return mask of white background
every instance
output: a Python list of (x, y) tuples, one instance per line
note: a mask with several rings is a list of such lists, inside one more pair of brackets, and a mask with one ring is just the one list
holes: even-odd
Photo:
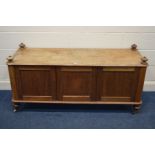
[[(155, 26), (155, 11), (154, 7), (155, 5), (153, 0), (145, 0), (141, 1), (137, 0), (44, 0), (40, 1), (30, 0), (6, 0), (4, 1), (0, 0), (0, 25), (6, 26), (19, 26), (23, 25), (34, 26), (40, 25), (41, 26), (107, 26)], [(81, 154), (79, 155), (87, 154), (91, 155), (98, 154), (107, 154), (105, 155), (113, 154), (117, 155), (132, 154), (150, 154), (155, 154), (154, 146), (155, 136), (154, 130), (77, 130), (7, 130), (0, 130), (0, 154), (4, 155), (17, 154), (37, 154), (39, 155), (44, 154), (65, 155)], [(153, 42), (148, 44), (146, 53), (149, 53), (148, 50), (152, 50), (154, 40), (150, 40), (146, 38), (147, 42)], [(8, 48), (16, 48), (18, 43), (12, 37), (13, 44)], [(3, 41), (4, 37), (0, 42), (4, 43), (1, 49), (6, 49), (7, 42)], [(138, 42), (139, 48), (144, 47), (143, 45)], [(21, 39), (17, 34), (17, 38), (21, 41)], [(26, 43), (30, 46), (31, 41)], [(123, 44), (122, 46), (127, 46), (127, 44)], [(152, 30), (151, 33), (147, 32), (151, 36)], [(7, 41), (9, 42), (10, 36)]]
[(99, 155), (129, 155), (134, 154), (143, 155), (141, 154), (148, 155), (154, 155), (154, 144), (153, 137), (155, 136), (154, 131), (134, 130), (78, 130), (73, 130), (18, 130), (11, 132), (6, 131), (7, 135), (8, 136), (4, 136), (3, 131), (0, 135), (3, 140), (0, 151), (1, 154), (6, 155), (12, 154), (19, 155), (37, 155), (35, 154), (42, 155)]

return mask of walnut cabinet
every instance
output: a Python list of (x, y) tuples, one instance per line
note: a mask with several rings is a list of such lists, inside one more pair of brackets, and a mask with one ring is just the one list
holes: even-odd
[(17, 51), (14, 56), (8, 56), (8, 66), (12, 90), (12, 100), (15, 112), (17, 109), (19, 103), (40, 103), (63, 104), (125, 104), (133, 106), (134, 110), (138, 110), (142, 102), (141, 99), (141, 95), (143, 87), (147, 65), (147, 57), (142, 57), (134, 45), (129, 49), (75, 49), (47, 48), (27, 48), (24, 44), (20, 44), (20, 47)]

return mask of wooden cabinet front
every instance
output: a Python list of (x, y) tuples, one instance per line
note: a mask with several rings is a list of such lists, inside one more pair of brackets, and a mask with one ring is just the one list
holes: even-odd
[(59, 66), (56, 67), (52, 66), (14, 66), (13, 68), (11, 65), (9, 69), (12, 86), (14, 99), (18, 100), (33, 101), (64, 101), (79, 102), (77, 101), (86, 102), (97, 101), (105, 103), (106, 102), (121, 102), (140, 102), (140, 98), (144, 81), (145, 73), (146, 68), (132, 67), (93, 67)]
[(96, 81), (95, 68), (91, 67), (58, 67), (57, 72), (57, 94), (58, 100), (65, 101), (92, 101), (96, 99)]
[(136, 91), (138, 79), (138, 73), (139, 69), (132, 67), (105, 67), (99, 69), (99, 73), (97, 82), (98, 88), (98, 100), (104, 101), (107, 102), (133, 102), (135, 98)]
[(9, 70), (12, 92), (13, 97), (12, 100), (14, 104), (22, 102), (27, 103), (59, 103), (63, 104), (67, 103), (92, 104), (129, 104), (134, 105), (138, 109), (141, 104), (141, 97), (145, 76), (148, 58), (142, 57), (138, 50), (136, 49), (137, 45), (133, 44), (130, 49), (89, 49), (62, 48), (28, 48), (22, 43), (17, 51), (15, 55), (7, 57), (7, 62)]
[(54, 67), (50, 67), (44, 66), (46, 67), (32, 66), (18, 66), (20, 67), (16, 67), (16, 77), (18, 93), (20, 99), (34, 101), (48, 101), (55, 100), (56, 94), (55, 94), (56, 92), (55, 69)]

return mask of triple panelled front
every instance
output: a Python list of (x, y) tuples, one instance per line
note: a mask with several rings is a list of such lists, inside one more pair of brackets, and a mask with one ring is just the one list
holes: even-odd
[(135, 100), (136, 88), (138, 87), (134, 86), (138, 83), (139, 73), (140, 68), (136, 67), (85, 67), (53, 66), (14, 66), (15, 72), (15, 80), (16, 86), (15, 86), (18, 91), (17, 99), (23, 100), (38, 101), (96, 101), (100, 101), (107, 102), (111, 101), (118, 102), (130, 102)]

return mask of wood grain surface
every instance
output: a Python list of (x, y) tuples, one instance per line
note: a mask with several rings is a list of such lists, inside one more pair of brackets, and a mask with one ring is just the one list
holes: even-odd
[(12, 65), (44, 65), (73, 66), (146, 66), (142, 64), (141, 65), (141, 60), (142, 56), (141, 55), (138, 51), (134, 51), (130, 49), (97, 49), (81, 48), (77, 49), (73, 48), (26, 48), (24, 49), (19, 49), (15, 54), (12, 62), (7, 64)]

